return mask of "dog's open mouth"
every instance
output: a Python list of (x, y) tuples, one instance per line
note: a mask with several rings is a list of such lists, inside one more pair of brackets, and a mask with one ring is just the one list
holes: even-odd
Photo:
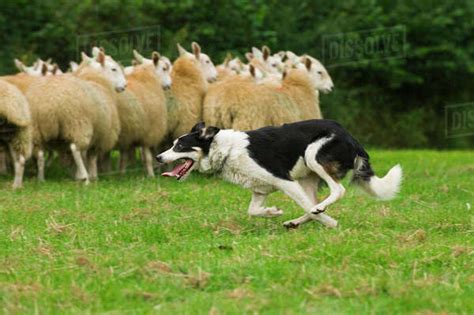
[(179, 180), (184, 179), (190, 172), (191, 171), (194, 164), (194, 161), (191, 159), (186, 159), (184, 163), (178, 164), (177, 167), (176, 165), (172, 171), (162, 173), (162, 176), (172, 177), (176, 177), (178, 181)]

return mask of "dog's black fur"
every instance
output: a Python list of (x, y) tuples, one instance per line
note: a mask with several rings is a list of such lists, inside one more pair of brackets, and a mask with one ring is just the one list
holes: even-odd
[[(337, 122), (330, 120), (318, 119), (320, 120), (309, 120), (289, 124), (285, 124), (279, 127), (266, 127), (252, 131), (245, 132), (248, 134), (250, 143), (248, 147), (249, 155), (253, 159), (262, 167), (275, 176), (287, 180), (291, 180), (289, 173), (296, 163), (299, 158), (304, 156), (305, 151), (310, 144), (320, 139), (325, 138), (332, 137), (331, 141), (321, 148), (316, 157), (317, 162), (322, 165), (329, 165), (329, 163), (337, 163), (332, 175), (339, 179), (345, 176), (348, 171), (354, 169), (354, 161), (357, 156), (362, 158), (368, 162), (369, 156), (360, 144)], [(364, 173), (368, 178), (374, 174), (368, 163), (364, 163), (363, 167)]]

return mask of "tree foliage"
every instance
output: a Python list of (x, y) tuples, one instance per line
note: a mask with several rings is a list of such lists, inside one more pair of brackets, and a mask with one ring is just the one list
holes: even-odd
[[(364, 143), (380, 146), (413, 147), (466, 147), (474, 143), (473, 137), (446, 138), (445, 106), (473, 102), (474, 4), (473, 0), (444, 1), (422, 0), (418, 1), (358, 0), (335, 1), (305, 0), (293, 2), (253, 0), (215, 1), (204, 0), (166, 1), (128, 0), (77, 1), (55, 0), (29, 1), (24, 0), (6, 1), (0, 3), (0, 31), (3, 35), (2, 48), (0, 52), (0, 71), (5, 74), (14, 72), (13, 57), (31, 63), (38, 57), (46, 58), (51, 57), (64, 69), (70, 60), (78, 59), (78, 36), (108, 32), (122, 34), (138, 27), (159, 26), (160, 39), (159, 43), (160, 53), (176, 58), (176, 42), (186, 45), (197, 40), (216, 63), (220, 63), (228, 52), (241, 56), (253, 46), (267, 45), (276, 50), (290, 50), (299, 54), (307, 53), (321, 60), (327, 67), (336, 86), (331, 94), (321, 96), (322, 109), (326, 117), (339, 120)], [(353, 54), (358, 42), (367, 44), (376, 37), (395, 35), (399, 45), (396, 52), (391, 52), (382, 38), (377, 49), (382, 54)], [(327, 48), (339, 43), (349, 58), (329, 59)]]

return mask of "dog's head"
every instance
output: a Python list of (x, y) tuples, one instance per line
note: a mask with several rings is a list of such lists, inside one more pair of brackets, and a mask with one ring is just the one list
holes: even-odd
[(168, 150), (156, 156), (157, 161), (160, 163), (170, 163), (179, 160), (183, 160), (184, 162), (177, 165), (173, 170), (162, 174), (164, 176), (175, 177), (179, 180), (184, 180), (194, 169), (198, 168), (202, 160), (208, 155), (212, 141), (220, 129), (216, 127), (206, 127), (204, 123), (200, 122), (193, 127), (189, 133), (182, 136), (175, 140), (172, 147)]

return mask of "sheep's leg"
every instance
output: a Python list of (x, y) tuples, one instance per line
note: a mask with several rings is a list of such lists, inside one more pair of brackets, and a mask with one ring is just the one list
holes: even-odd
[(109, 151), (108, 153), (102, 154), (99, 159), (99, 170), (104, 173), (110, 173), (112, 170), (112, 161), (111, 154)]
[(37, 177), (38, 181), (42, 182), (45, 181), (45, 158), (44, 151), (40, 149), (35, 152), (35, 154), (37, 162)]
[(85, 167), (81, 153), (77, 148), (75, 144), (73, 142), (70, 146), (71, 151), (75, 162), (77, 167), (76, 180), (83, 180), (87, 186), (88, 183), (89, 185), (89, 178), (88, 173)]
[(150, 148), (148, 147), (142, 147), (142, 158), (144, 162), (148, 178), (149, 177), (154, 177), (153, 162), (152, 154)]
[(126, 149), (121, 149), (120, 152), (120, 161), (119, 170), (121, 174), (125, 174), (129, 158), (129, 151)]
[(10, 149), (11, 156), (14, 162), (14, 166), (15, 174), (13, 185), (13, 189), (21, 188), (22, 186), (24, 172), (25, 160), (24, 156), (21, 154), (17, 154), (14, 149), (11, 146)]
[(8, 173), (7, 159), (7, 155), (5, 151), (2, 150), (4, 149), (0, 149), (0, 175), (7, 175)]
[(97, 180), (98, 178), (97, 162), (98, 158), (98, 154), (96, 153), (92, 153), (88, 155), (88, 166), (89, 176), (90, 180)]

